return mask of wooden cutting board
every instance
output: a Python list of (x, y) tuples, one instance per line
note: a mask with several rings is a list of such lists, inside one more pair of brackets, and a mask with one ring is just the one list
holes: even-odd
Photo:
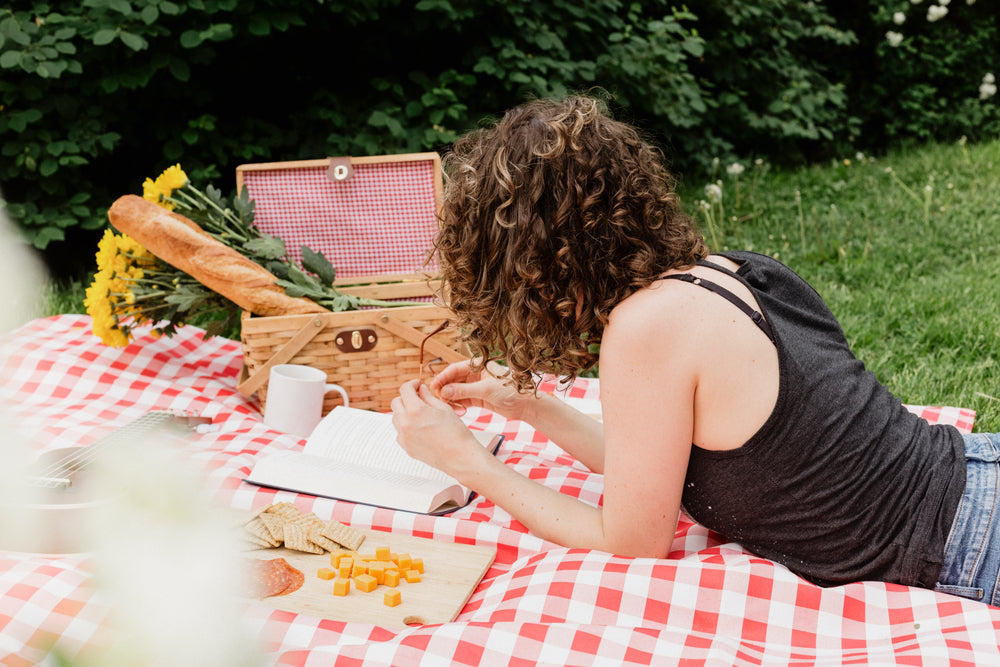
[(305, 582), (300, 589), (290, 594), (270, 597), (255, 602), (274, 608), (338, 621), (368, 623), (388, 628), (399, 629), (414, 625), (446, 623), (456, 618), (495, 559), (495, 548), (454, 543), (380, 531), (360, 529), (367, 537), (358, 552), (362, 554), (374, 554), (377, 547), (388, 546), (393, 553), (409, 553), (411, 557), (423, 559), (425, 570), (420, 582), (410, 583), (403, 581), (397, 586), (402, 598), (401, 604), (392, 608), (384, 604), (382, 595), (391, 588), (382, 584), (369, 593), (358, 590), (352, 582), (350, 593), (343, 597), (333, 595), (333, 580), (321, 580), (317, 575), (319, 568), (330, 567), (330, 554), (317, 555), (281, 548), (259, 549), (247, 552), (247, 556), (259, 559), (282, 558), (305, 575)]

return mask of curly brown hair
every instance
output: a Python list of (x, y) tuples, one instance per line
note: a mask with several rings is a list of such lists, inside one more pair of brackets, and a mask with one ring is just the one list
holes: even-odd
[(703, 237), (683, 211), (661, 154), (631, 126), (611, 118), (603, 101), (584, 95), (561, 99), (538, 99), (510, 110), (492, 125), (472, 132), (459, 139), (444, 157), (446, 180), (440, 227), (435, 243), (449, 297), (465, 339), (481, 365), (491, 359), (505, 359), (512, 382), (522, 393), (533, 389), (532, 373), (550, 372), (569, 380), (596, 363), (598, 345), (612, 309), (629, 295), (650, 284), (667, 269), (687, 267), (708, 254)]

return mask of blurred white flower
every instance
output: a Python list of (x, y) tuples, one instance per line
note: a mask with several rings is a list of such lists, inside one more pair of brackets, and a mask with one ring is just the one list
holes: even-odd
[(891, 47), (895, 48), (899, 46), (903, 40), (904, 37), (901, 33), (893, 31), (887, 31), (885, 35), (886, 39)]
[(893, 22), (897, 25), (901, 25), (905, 22), (906, 18), (905, 13), (901, 12), (895, 12), (893, 15)]
[(966, 0), (968, 6), (969, 4), (970, 6), (974, 4), (976, 0)]
[(93, 482), (108, 491), (109, 500), (90, 518), (88, 529), (95, 566), (95, 585), (111, 606), (111, 624), (117, 634), (99, 664), (204, 667), (232, 667), (259, 664), (259, 654), (247, 627), (240, 620), (239, 590), (242, 563), (227, 514), (212, 507), (204, 481), (168, 443), (152, 436), (142, 443), (142, 448), (116, 446), (94, 465)]
[(928, 7), (927, 19), (930, 23), (936, 21), (944, 17), (948, 13), (948, 9), (946, 7), (939, 5), (932, 5)]
[(988, 72), (983, 77), (982, 82), (979, 88), (979, 98), (983, 101), (997, 94), (997, 87), (995, 84), (995, 77), (992, 72)]
[(922, 0), (911, 0), (911, 2), (913, 5), (917, 5), (921, 4)]
[(941, 6), (945, 6), (949, 5), (951, 0), (938, 0), (938, 2)]
[(726, 170), (729, 175), (736, 176), (744, 172), (745, 168), (742, 164), (737, 162), (738, 163), (733, 163), (727, 166)]
[(709, 202), (713, 204), (722, 201), (722, 188), (717, 184), (709, 184), (705, 186), (705, 192)]
[(0, 284), (4, 285), (4, 306), (0, 314), (0, 334), (5, 333), (41, 315), (42, 294), (47, 278), (42, 262), (30, 246), (23, 239), (6, 212), (6, 206), (0, 197)]

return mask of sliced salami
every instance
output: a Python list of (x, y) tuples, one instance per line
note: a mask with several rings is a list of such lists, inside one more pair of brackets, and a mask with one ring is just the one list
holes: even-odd
[(283, 595), (293, 592), (302, 586), (304, 582), (304, 574), (289, 564), (282, 558), (267, 560), (252, 559), (248, 564), (250, 580), (249, 591), (250, 596), (259, 599), (279, 595)]

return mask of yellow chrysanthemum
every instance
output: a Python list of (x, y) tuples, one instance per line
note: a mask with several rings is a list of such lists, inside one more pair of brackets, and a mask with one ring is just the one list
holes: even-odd
[(179, 163), (166, 169), (157, 179), (157, 183), (162, 191), (165, 192), (165, 196), (168, 197), (172, 194), (173, 190), (179, 189), (185, 185), (188, 181), (188, 177), (182, 169)]
[(156, 204), (160, 204), (162, 193), (160, 187), (152, 179), (147, 177), (143, 183), (143, 198)]
[(98, 251), (96, 255), (98, 270), (101, 270), (112, 265), (114, 258), (118, 253), (116, 236), (110, 229), (106, 229), (103, 236), (98, 244)]

